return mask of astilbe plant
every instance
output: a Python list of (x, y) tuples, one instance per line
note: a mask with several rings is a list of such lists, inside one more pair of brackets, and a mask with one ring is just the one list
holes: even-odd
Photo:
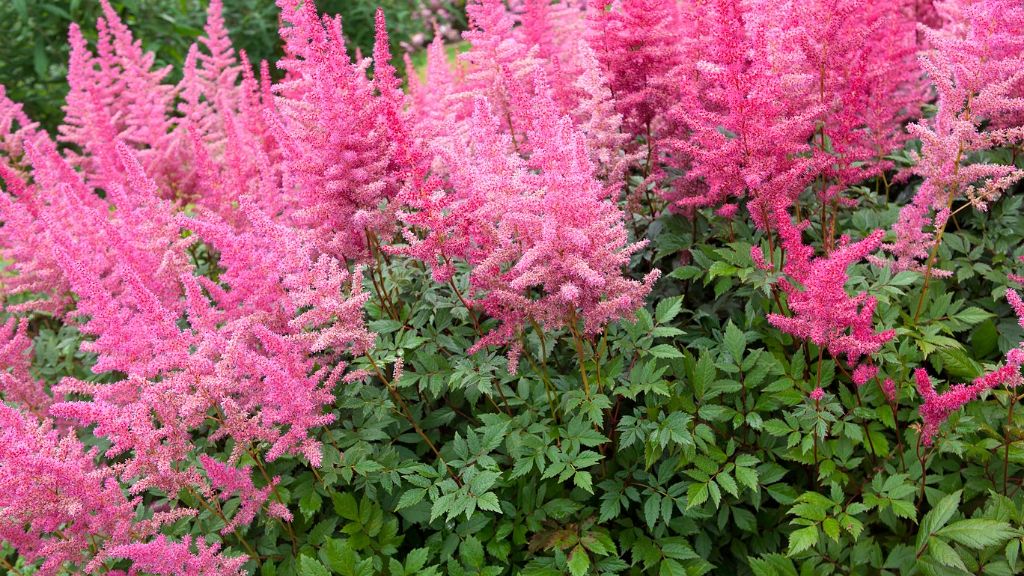
[[(421, 257), (433, 267), (435, 278), (446, 283), (452, 276), (456, 260), (471, 264), (469, 300), (501, 323), (470, 348), (471, 353), (487, 345), (512, 344), (508, 360), (514, 373), (520, 348), (519, 335), (531, 323), (549, 329), (565, 327), (593, 336), (610, 321), (630, 314), (639, 307), (658, 275), (655, 270), (640, 283), (624, 277), (621, 270), (641, 245), (628, 243), (622, 213), (611, 203), (598, 179), (583, 136), (569, 117), (561, 115), (539, 72), (532, 93), (517, 92), (511, 102), (516, 108), (532, 110), (531, 124), (521, 128), (521, 144), (531, 147), (530, 157), (521, 157), (511, 133), (504, 131), (488, 100), (478, 99), (470, 122), (468, 147), (450, 146), (442, 151), (450, 189), (426, 190), (416, 211), (403, 216), (408, 224), (423, 227), (422, 238), (410, 232), (407, 253)], [(441, 181), (429, 180), (427, 186), (446, 186)]]
[[(881, 1), (469, 0), (466, 52), (453, 59), (438, 33), (419, 71), (406, 56), (406, 80), (394, 69), (383, 11), (378, 10), (372, 56), (349, 52), (340, 18), (320, 14), (312, 1), (277, 0), (284, 57), (254, 65), (227, 35), (236, 14), (211, 0), (203, 35), (184, 58), (181, 80), (174, 85), (107, 0), (100, 0), (96, 36), (71, 27), (67, 120), (53, 139), (0, 92), (0, 299), (0, 562), (8, 573), (208, 574), (619, 573), (812, 573), (850, 565), (864, 570), (1014, 572), (1018, 531), (1017, 403), (1024, 356), (1002, 303), (978, 295), (989, 282), (1020, 279), (997, 268), (1023, 241), (1016, 218), (1022, 114), (1024, 8), (1009, 0)], [(942, 260), (958, 265), (959, 286), (925, 298)], [(961, 264), (938, 249), (949, 221), (965, 228), (950, 249), (970, 256)], [(1001, 214), (992, 219), (954, 220), (970, 206)], [(1011, 289), (1005, 296), (1024, 330), (1024, 301)], [(982, 426), (945, 426), (960, 409)], [(906, 287), (919, 279), (925, 273), (916, 311)], [(948, 525), (962, 496), (967, 519)], [(915, 193), (899, 214), (883, 206)], [(970, 328), (971, 352), (957, 340)]]

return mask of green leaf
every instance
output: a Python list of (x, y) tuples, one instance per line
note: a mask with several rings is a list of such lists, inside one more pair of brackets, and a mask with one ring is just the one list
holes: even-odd
[(946, 348), (938, 351), (938, 355), (942, 360), (943, 366), (947, 372), (957, 377), (965, 379), (972, 380), (981, 375), (983, 371), (982, 367), (976, 362), (969, 357), (963, 349), (955, 348)]
[(585, 471), (578, 471), (573, 475), (574, 484), (578, 487), (592, 494), (594, 493), (592, 477), (590, 473)]
[(299, 500), (299, 507), (302, 514), (307, 520), (309, 519), (320, 510), (322, 503), (322, 498), (315, 490), (311, 490)]
[(460, 556), (464, 563), (471, 567), (480, 568), (484, 566), (485, 559), (483, 546), (475, 536), (467, 536), (462, 542), (459, 548)]
[(953, 540), (970, 548), (979, 549), (1003, 543), (1019, 534), (1017, 530), (1013, 529), (1007, 522), (985, 519), (966, 519), (954, 523), (935, 532), (936, 534)]
[(684, 566), (679, 562), (670, 558), (666, 558), (659, 564), (659, 576), (687, 576), (687, 572)]
[(659, 516), (661, 508), (661, 497), (657, 494), (651, 494), (644, 503), (644, 516), (648, 527), (652, 529), (654, 528)]
[(744, 333), (730, 321), (726, 327), (724, 338), (725, 349), (729, 352), (734, 362), (738, 364), (742, 361), (744, 351), (746, 347), (746, 339)]
[(576, 545), (573, 549), (568, 559), (567, 566), (572, 576), (584, 576), (589, 571), (590, 565), (590, 558), (586, 551), (582, 545)]
[(661, 344), (651, 348), (648, 352), (653, 356), (657, 358), (682, 358), (683, 354), (674, 346), (667, 344)]
[(317, 560), (305, 555), (301, 555), (299, 561), (299, 576), (330, 576), (330, 571)]
[(970, 326), (972, 326), (992, 317), (992, 314), (976, 306), (971, 306), (961, 311), (953, 316), (955, 319), (963, 322)]
[(927, 537), (944, 526), (952, 517), (959, 505), (962, 490), (958, 490), (941, 499), (937, 505), (932, 510), (927, 513), (922, 521), (920, 531), (923, 536)]
[(423, 500), (426, 494), (426, 490), (422, 488), (414, 488), (406, 491), (402, 494), (396, 507), (396, 511), (412, 506)]
[(338, 539), (330, 539), (320, 551), (333, 572), (341, 574), (348, 574), (352, 572), (352, 566), (357, 562), (357, 557), (355, 553), (346, 542)]
[(986, 320), (974, 329), (970, 336), (972, 350), (976, 358), (983, 358), (996, 350), (998, 345), (998, 331), (994, 322), (990, 320)]
[(335, 493), (331, 495), (334, 509), (337, 514), (348, 520), (359, 521), (359, 511), (358, 504), (352, 494), (348, 493)]
[(808, 526), (797, 530), (790, 534), (787, 555), (792, 556), (808, 549), (817, 544), (819, 536), (817, 526)]
[(967, 568), (963, 561), (954, 549), (946, 542), (936, 537), (930, 537), (928, 543), (928, 550), (932, 558), (944, 566), (956, 568), (960, 569), (966, 572)]
[(681, 310), (682, 306), (682, 296), (677, 296), (660, 301), (657, 305), (655, 311), (655, 318), (659, 324), (666, 324), (675, 318)]
[(701, 505), (707, 501), (709, 494), (708, 483), (692, 483), (687, 490), (687, 509), (689, 509)]
[(497, 496), (494, 492), (487, 492), (478, 498), (477, 503), (477, 507), (482, 510), (486, 510), (501, 513), (501, 508), (499, 500)]

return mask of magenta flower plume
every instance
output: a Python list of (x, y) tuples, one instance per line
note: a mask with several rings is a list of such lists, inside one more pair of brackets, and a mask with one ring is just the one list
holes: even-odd
[(16, 404), (39, 416), (43, 416), (52, 400), (46, 390), (44, 383), (33, 378), (30, 373), (32, 346), (32, 342), (27, 333), (28, 320), (12, 317), (0, 326), (0, 400)]
[[(231, 576), (243, 574), (242, 567), (246, 560), (244, 556), (229, 558), (219, 553), (220, 544), (207, 545), (201, 537), (194, 540), (191, 536), (184, 536), (180, 542), (174, 542), (161, 535), (149, 542), (126, 544), (109, 548), (106, 552), (106, 557), (128, 559), (133, 563), (128, 575), (133, 576), (140, 574), (152, 574), (162, 576), (186, 575), (193, 576)], [(196, 551), (192, 552), (194, 542)]]
[[(812, 341), (819, 346), (826, 347), (833, 356), (844, 354), (852, 367), (862, 358), (877, 353), (883, 344), (895, 336), (893, 329), (875, 333), (873, 325), (873, 315), (877, 300), (865, 293), (850, 297), (845, 290), (848, 268), (879, 248), (884, 232), (878, 229), (865, 239), (852, 243), (844, 238), (833, 252), (827, 256), (815, 257), (812, 250), (802, 243), (800, 228), (779, 217), (777, 221), (787, 224), (780, 232), (783, 247), (786, 251), (786, 259), (783, 269), (789, 279), (780, 280), (780, 284), (787, 297), (787, 305), (793, 316), (768, 314), (769, 322), (781, 330), (799, 338)], [(870, 369), (865, 368), (855, 377), (855, 381), (865, 376)]]
[(431, 264), (437, 280), (447, 283), (454, 272), (453, 261), (466, 261), (471, 267), (469, 299), (501, 323), (472, 347), (472, 352), (491, 345), (513, 344), (511, 358), (517, 354), (516, 341), (521, 330), (533, 321), (551, 330), (582, 321), (585, 334), (597, 333), (607, 322), (630, 315), (640, 306), (658, 274), (655, 270), (642, 283), (624, 277), (621, 270), (641, 244), (628, 244), (622, 213), (609, 199), (596, 173), (585, 135), (574, 125), (570, 117), (561, 115), (541, 73), (536, 73), (532, 92), (516, 91), (510, 105), (528, 115), (529, 122), (519, 125), (520, 145), (527, 142), (532, 150), (528, 158), (521, 156), (511, 134), (504, 131), (489, 102), (478, 98), (468, 129), (469, 146), (450, 144), (440, 151), (448, 173), (447, 184), (435, 177), (415, 200), (414, 209), (400, 215), (409, 227), (405, 235), (410, 245), (402, 250)]
[(119, 167), (113, 157), (113, 143), (120, 139), (136, 150), (147, 173), (157, 181), (163, 196), (173, 196), (173, 182), (177, 180), (181, 166), (174, 120), (171, 114), (176, 93), (175, 86), (163, 83), (171, 68), (154, 69), (155, 54), (143, 52), (141, 41), (135, 40), (130, 31), (107, 0), (101, 0), (102, 15), (97, 21), (98, 36), (95, 55), (90, 51), (80, 30), (73, 23), (69, 36), (71, 51), (68, 78), (71, 89), (67, 98), (65, 123), (60, 128), (61, 140), (76, 146), (83, 154), (68, 153), (71, 162), (84, 170), (91, 185), (103, 187), (118, 181)]
[(60, 435), (49, 421), (41, 422), (0, 402), (0, 535), (0, 539), (10, 544), (30, 562), (41, 561), (38, 574), (52, 576), (60, 573), (65, 563), (84, 571), (91, 559), (87, 553), (94, 541), (130, 542), (136, 501), (126, 499), (109, 469), (97, 468), (93, 463), (93, 455), (87, 452), (73, 434)]
[[(392, 219), (391, 211), (380, 207), (398, 193), (401, 174), (395, 164), (408, 143), (394, 140), (394, 135), (406, 133), (394, 123), (401, 122), (397, 113), (403, 104), (395, 88), (394, 73), (389, 62), (378, 59), (374, 64), (374, 80), (368, 79), (366, 73), (369, 61), (353, 62), (347, 52), (339, 18), (320, 18), (311, 2), (294, 3), (287, 0), (279, 0), (283, 21), (289, 25), (281, 29), (287, 56), (276, 64), (287, 73), (285, 79), (274, 86), (275, 106), (266, 113), (274, 138), (279, 142), (283, 163), (283, 183), (285, 192), (297, 195), (298, 204), (291, 216), (295, 223), (314, 229), (318, 249), (338, 258), (363, 259), (367, 254), (367, 231), (390, 238)], [(378, 32), (377, 58), (388, 58), (382, 20)]]
[[(944, 230), (954, 200), (963, 198), (982, 211), (1024, 176), (1024, 171), (1010, 165), (974, 161), (976, 153), (1024, 139), (1021, 123), (1024, 106), (1024, 71), (1024, 39), (1019, 32), (1024, 16), (1024, 7), (1011, 0), (998, 0), (990, 2), (943, 2), (943, 12), (947, 21), (941, 29), (928, 29), (925, 34), (930, 48), (920, 56), (921, 64), (937, 91), (937, 113), (930, 122), (922, 121), (909, 126), (911, 133), (922, 140), (921, 154), (913, 171), (923, 179), (912, 201), (903, 208), (894, 227), (898, 239), (884, 248), (896, 258), (887, 264), (898, 270), (926, 269), (936, 233), (928, 229)], [(932, 274), (949, 275), (946, 271), (932, 270)]]

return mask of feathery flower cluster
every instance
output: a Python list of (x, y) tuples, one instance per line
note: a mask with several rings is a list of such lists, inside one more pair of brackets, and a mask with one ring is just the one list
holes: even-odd
[[(947, 0), (936, 5), (947, 20), (942, 29), (927, 29), (925, 34), (929, 48), (920, 58), (922, 66), (937, 90), (937, 113), (930, 122), (921, 121), (910, 126), (909, 131), (923, 142), (921, 152), (913, 172), (923, 178), (913, 200), (902, 209), (894, 228), (898, 239), (884, 248), (896, 258), (890, 264), (894, 270), (916, 270), (926, 268), (938, 231), (944, 229), (955, 200), (964, 199), (979, 210), (986, 210), (988, 204), (1024, 177), (1024, 171), (1010, 165), (973, 161), (976, 152), (1024, 141), (1024, 40), (1019, 31), (1024, 19), (1024, 7), (1011, 0), (977, 2), (969, 0)], [(949, 275), (946, 271), (932, 270), (934, 275)]]
[(378, 12), (378, 32), (374, 55), (374, 80), (367, 79), (368, 60), (353, 63), (346, 50), (339, 17), (320, 19), (312, 2), (295, 3), (288, 0), (278, 0), (285, 26), (280, 30), (285, 43), (285, 57), (276, 65), (287, 73), (283, 81), (272, 88), (278, 99), (264, 113), (281, 150), (283, 187), (299, 201), (292, 216), (296, 224), (314, 230), (318, 249), (337, 258), (364, 259), (367, 253), (367, 232), (390, 236), (392, 220), (389, 209), (380, 205), (394, 197), (400, 187), (401, 171), (395, 164), (405, 152), (400, 115), (405, 102), (390, 62), (382, 15)]
[[(161, 524), (196, 512), (181, 505), (136, 523), (134, 508), (151, 489), (173, 497), (184, 491), (243, 502), (227, 523), (227, 532), (250, 523), (260, 512), (290, 520), (288, 508), (267, 500), (277, 480), (256, 484), (249, 467), (237, 465), (242, 454), (272, 460), (286, 454), (300, 455), (317, 467), (322, 457), (315, 430), (333, 421), (334, 386), (364, 376), (347, 368), (346, 355), (366, 352), (375, 342), (361, 315), (366, 299), (360, 270), (346, 268), (340, 256), (360, 257), (366, 231), (380, 231), (376, 219), (380, 202), (395, 194), (403, 171), (394, 166), (403, 140), (401, 95), (385, 49), (378, 49), (374, 80), (367, 79), (365, 63), (338, 65), (334, 57), (344, 52), (338, 27), (304, 10), (288, 6), (286, 80), (272, 89), (265, 67), (260, 82), (236, 59), (224, 28), (220, 1), (211, 3), (203, 51), (193, 46), (181, 86), (168, 85), (108, 3), (104, 1), (96, 53), (90, 52), (78, 28), (72, 28), (71, 91), (62, 139), (76, 146), (62, 151), (6, 98), (0, 98), (0, 208), (2, 257), (12, 261), (2, 296), (18, 296), (24, 303), (5, 306), (5, 312), (46, 311), (90, 337), (81, 347), (98, 355), (93, 371), (121, 377), (104, 385), (66, 377), (50, 391), (29, 376), (30, 339), (25, 320), (11, 319), (0, 329), (1, 397), (25, 410), (0, 405), (4, 449), (0, 450), (0, 537), (47, 575), (69, 565), (91, 572), (107, 559), (128, 559), (131, 574), (237, 574), (245, 558), (228, 558), (202, 540), (173, 542), (155, 534)], [(334, 124), (350, 121), (347, 112), (364, 114), (366, 125), (348, 135), (347, 150), (334, 147), (337, 129), (321, 130), (322, 140), (299, 126), (312, 119), (303, 109), (331, 113)], [(50, 417), (64, 426), (87, 427), (110, 444), (104, 453), (85, 452), (72, 434), (58, 436)], [(202, 453), (197, 433), (232, 439), (234, 450), (224, 464)], [(202, 277), (189, 256), (200, 240), (219, 254), (216, 271)], [(340, 164), (338, 176), (345, 186), (308, 179), (314, 161)], [(336, 213), (338, 232), (303, 223), (303, 208)], [(183, 200), (199, 207), (188, 218), (180, 212)], [(378, 44), (387, 46), (381, 18)], [(334, 195), (310, 201), (325, 190)]]
[(665, 147), (671, 164), (686, 172), (664, 196), (678, 210), (720, 205), (733, 197), (749, 197), (748, 210), (757, 226), (770, 231), (778, 208), (790, 208), (798, 196), (814, 179), (822, 202), (832, 202), (847, 187), (892, 167), (883, 157), (908, 139), (901, 124), (915, 113), (924, 96), (915, 59), (915, 22), (902, 3), (883, 0), (861, 2), (742, 3), (720, 0), (688, 5), (687, 19), (693, 23), (684, 63), (672, 72), (684, 90), (667, 114), (671, 134)]
[[(768, 314), (769, 323), (785, 332), (827, 348), (833, 356), (845, 355), (849, 364), (854, 367), (862, 357), (868, 357), (878, 351), (883, 344), (894, 337), (895, 332), (890, 329), (876, 334), (873, 324), (873, 315), (877, 300), (864, 293), (851, 297), (845, 292), (847, 269), (879, 248), (884, 232), (878, 229), (863, 240), (851, 243), (846, 237), (841, 238), (835, 250), (826, 256), (815, 257), (811, 248), (802, 243), (801, 228), (779, 217), (775, 220), (784, 225), (780, 231), (781, 247), (787, 252), (783, 270), (787, 276), (778, 282), (787, 297), (787, 303), (792, 315)], [(870, 366), (862, 365), (855, 368), (855, 380), (860, 386), (873, 376)]]
[(531, 119), (519, 134), (533, 151), (527, 159), (518, 152), (512, 134), (504, 132), (487, 99), (478, 99), (469, 122), (468, 147), (450, 145), (441, 150), (447, 175), (447, 185), (435, 179), (427, 184), (440, 187), (422, 195), (415, 211), (401, 214), (407, 225), (422, 228), (422, 238), (410, 231), (406, 235), (410, 245), (404, 252), (430, 263), (436, 279), (445, 283), (451, 279), (456, 259), (472, 265), (469, 299), (502, 324), (480, 339), (469, 352), (491, 345), (511, 344), (510, 371), (515, 371), (519, 332), (533, 321), (549, 329), (576, 325), (578, 318), (586, 335), (597, 333), (607, 322), (629, 315), (639, 307), (658, 275), (655, 270), (640, 283), (622, 276), (622, 268), (642, 245), (628, 243), (621, 211), (607, 198), (586, 145), (586, 137), (574, 125), (571, 117), (561, 115), (540, 71), (536, 71), (532, 93), (514, 92), (513, 106), (533, 111)]
[[(918, 391), (923, 401), (919, 408), (922, 421), (922, 438), (925, 444), (931, 444), (940, 426), (953, 413), (984, 392), (1002, 385), (1015, 388), (1024, 380), (1020, 371), (1024, 363), (1024, 341), (1019, 346), (1010, 350), (1006, 356), (1006, 362), (1000, 367), (975, 379), (971, 384), (957, 384), (952, 386), (945, 392), (941, 394), (936, 393), (927, 372), (922, 369), (915, 370), (915, 379)], [(1007, 290), (1006, 298), (1017, 315), (1019, 324), (1024, 328), (1024, 301), (1015, 290)]]
[[(162, 574), (202, 574), (217, 575), (238, 574), (245, 557), (227, 558), (201, 540), (196, 541), (198, 555), (192, 555), (189, 538), (176, 544), (160, 536), (145, 543), (166, 522), (171, 522), (182, 516), (182, 512), (156, 513), (151, 520), (135, 522), (135, 508), (141, 501), (139, 497), (126, 498), (112, 470), (94, 465), (94, 453), (85, 451), (73, 433), (59, 434), (50, 420), (41, 421), (0, 402), (0, 512), (0, 540), (10, 544), (29, 562), (41, 561), (37, 574), (48, 576), (59, 574), (69, 567), (83, 573), (94, 573), (110, 558), (131, 558), (135, 561), (131, 573), (153, 572), (154, 561), (184, 567), (155, 572)], [(133, 549), (150, 551), (146, 554), (127, 554)]]
[(43, 416), (51, 401), (43, 382), (33, 379), (30, 374), (32, 342), (27, 333), (28, 319), (19, 320), (12, 317), (0, 326), (0, 401), (7, 401), (23, 407), (30, 412)]

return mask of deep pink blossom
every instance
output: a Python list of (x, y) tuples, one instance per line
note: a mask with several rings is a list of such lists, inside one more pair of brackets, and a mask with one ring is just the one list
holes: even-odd
[(169, 541), (165, 536), (161, 535), (149, 542), (126, 544), (112, 547), (105, 551), (106, 557), (127, 559), (133, 562), (128, 574), (132, 576), (140, 574), (153, 574), (161, 576), (227, 576), (243, 574), (242, 567), (246, 560), (244, 556), (229, 558), (219, 552), (220, 544), (207, 545), (201, 537), (194, 540), (195, 553), (193, 550), (193, 537), (185, 535), (180, 542)]
[(792, 315), (768, 314), (769, 323), (785, 332), (827, 348), (834, 357), (844, 353), (849, 364), (854, 365), (863, 357), (877, 353), (883, 344), (895, 336), (894, 330), (875, 332), (872, 319), (877, 300), (864, 293), (851, 297), (845, 289), (848, 268), (879, 248), (884, 232), (878, 229), (863, 240), (851, 243), (845, 237), (841, 239), (837, 248), (827, 256), (815, 257), (811, 248), (803, 244), (800, 227), (788, 223), (781, 215), (775, 219), (781, 226), (781, 245), (786, 252), (783, 270), (788, 277), (780, 280), (780, 286), (787, 296), (786, 304)]
[(976, 153), (1024, 139), (1024, 129), (1020, 124), (1024, 103), (1024, 38), (1019, 32), (1024, 16), (1024, 7), (1012, 0), (985, 2), (950, 0), (937, 6), (948, 22), (940, 29), (926, 29), (929, 49), (920, 56), (921, 64), (937, 91), (937, 112), (930, 122), (922, 121), (911, 125), (910, 132), (922, 141), (921, 153), (913, 172), (923, 178), (912, 201), (903, 208), (895, 225), (896, 241), (884, 248), (896, 258), (890, 265), (896, 270), (927, 269), (937, 230), (944, 228), (953, 201), (963, 198), (982, 211), (1024, 176), (1024, 171), (1010, 165), (975, 161)]
[(96, 467), (92, 458), (73, 434), (60, 435), (50, 422), (41, 422), (0, 402), (0, 511), (0, 540), (10, 544), (29, 562), (41, 561), (38, 574), (46, 576), (58, 574), (65, 563), (83, 570), (91, 559), (88, 552), (96, 541), (130, 542), (135, 501), (126, 499), (110, 470)]

